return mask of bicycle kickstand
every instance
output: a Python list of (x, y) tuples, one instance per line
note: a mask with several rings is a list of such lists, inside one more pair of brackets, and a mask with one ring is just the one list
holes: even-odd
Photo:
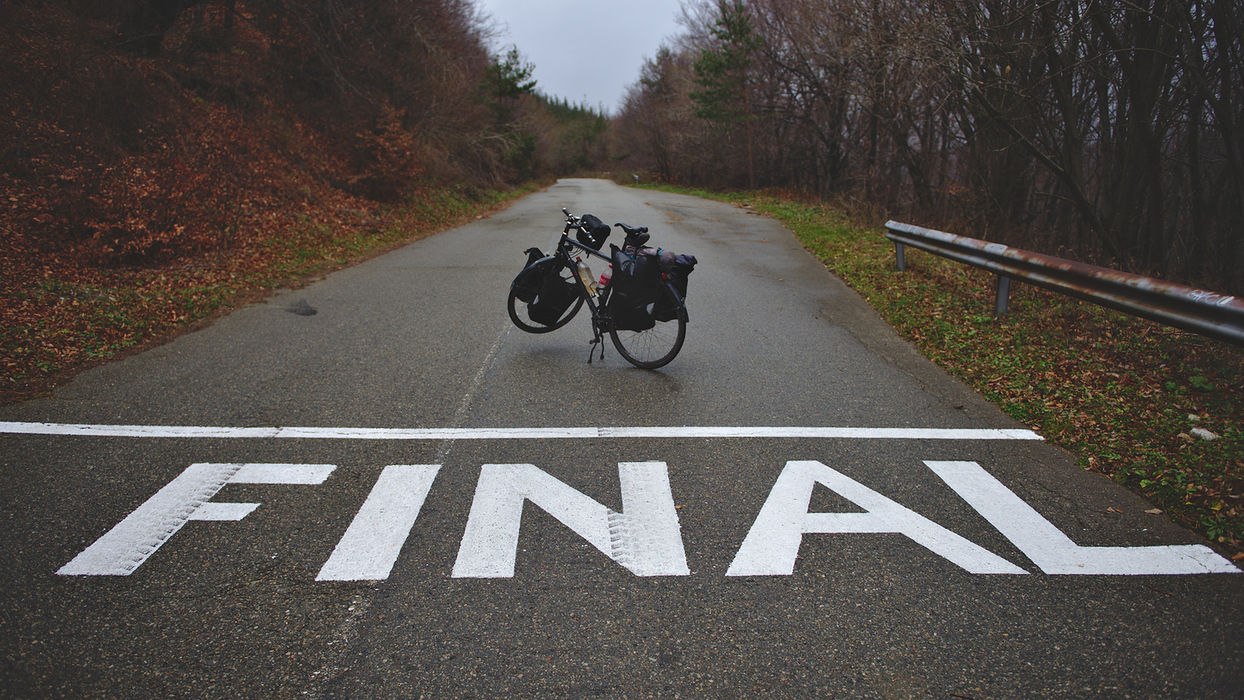
[(594, 339), (589, 342), (590, 347), (589, 351), (588, 364), (593, 364), (593, 355), (597, 349), (593, 346), (600, 345), (600, 359), (603, 363), (604, 357), (604, 339), (602, 335), (598, 330), (594, 329), (595, 335)]

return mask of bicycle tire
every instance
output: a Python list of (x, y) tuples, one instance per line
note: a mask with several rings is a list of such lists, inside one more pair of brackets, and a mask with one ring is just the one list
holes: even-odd
[(625, 360), (639, 368), (648, 369), (655, 369), (666, 365), (676, 357), (684, 343), (687, 321), (687, 315), (681, 300), (673, 289), (667, 284), (662, 284), (658, 293), (657, 306), (672, 304), (678, 311), (675, 318), (669, 321), (659, 321), (651, 328), (641, 331), (620, 330), (610, 327), (609, 332), (612, 343)]
[[(533, 320), (528, 316), (528, 303), (518, 299), (520, 290), (517, 276), (511, 287), (507, 302), (507, 311), (513, 323), (520, 329), (529, 333), (547, 333), (558, 329), (566, 325), (577, 314), (584, 304), (584, 297), (580, 293), (575, 301), (561, 317), (553, 325), (546, 325)], [(563, 267), (557, 274), (561, 274), (564, 279), (571, 279), (569, 269)]]

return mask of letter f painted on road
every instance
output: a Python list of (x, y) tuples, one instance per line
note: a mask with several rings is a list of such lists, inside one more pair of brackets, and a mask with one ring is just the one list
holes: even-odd
[(217, 521), (239, 521), (258, 507), (259, 503), (216, 503), (208, 501), (227, 483), (244, 484), (292, 484), (319, 485), (336, 468), (332, 464), (281, 464), (197, 463), (192, 465), (57, 572), (61, 575), (130, 575), (187, 522), (194, 520)]

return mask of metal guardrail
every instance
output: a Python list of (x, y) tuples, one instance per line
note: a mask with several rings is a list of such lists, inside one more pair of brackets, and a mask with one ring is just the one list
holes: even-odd
[(995, 316), (1006, 314), (1011, 280), (1017, 280), (1147, 319), (1244, 347), (1244, 300), (1234, 297), (1123, 272), (1085, 264), (894, 221), (885, 224), (887, 238), (895, 243), (898, 270), (905, 269), (904, 246), (910, 246), (998, 274)]

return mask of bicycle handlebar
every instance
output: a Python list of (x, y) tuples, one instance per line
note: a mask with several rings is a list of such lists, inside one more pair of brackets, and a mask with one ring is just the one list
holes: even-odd
[(573, 215), (565, 208), (563, 206), (562, 211), (567, 218), (565, 227), (563, 233), (568, 234), (573, 228), (582, 228), (581, 218)]
[[(613, 225), (624, 230), (626, 237), (626, 244), (638, 247), (646, 244), (650, 238), (647, 226), (634, 227), (620, 222)], [(583, 229), (582, 217), (578, 217), (570, 213), (564, 206), (561, 210), (567, 219), (563, 234), (566, 235), (573, 229)]]

